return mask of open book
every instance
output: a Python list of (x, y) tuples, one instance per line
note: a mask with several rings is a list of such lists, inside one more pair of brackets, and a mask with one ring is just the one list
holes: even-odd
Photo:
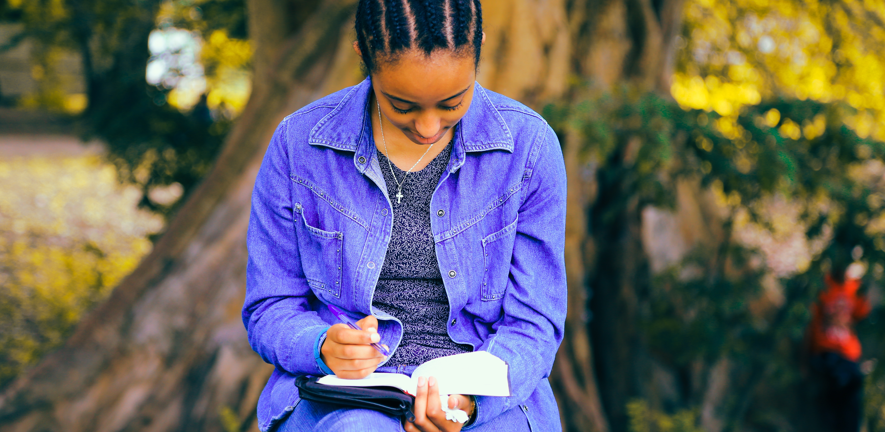
[(451, 394), (497, 396), (510, 396), (508, 365), (501, 359), (487, 352), (478, 351), (436, 358), (417, 367), (410, 376), (394, 373), (373, 373), (362, 379), (343, 379), (333, 375), (329, 375), (318, 379), (317, 383), (334, 386), (361, 387), (395, 387), (413, 396), (417, 394), (417, 382), (419, 377), (436, 377), (441, 395)]

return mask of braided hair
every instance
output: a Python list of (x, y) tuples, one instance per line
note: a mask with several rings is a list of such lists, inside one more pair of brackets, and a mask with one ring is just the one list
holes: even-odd
[(479, 62), (482, 40), (482, 12), (480, 0), (360, 0), (357, 9), (355, 23), (358, 44), (365, 67), (370, 74), (376, 70), (380, 59), (387, 61), (393, 61), (406, 50), (417, 49), (429, 56), (434, 50), (445, 49), (466, 53), (472, 52), (476, 66)]

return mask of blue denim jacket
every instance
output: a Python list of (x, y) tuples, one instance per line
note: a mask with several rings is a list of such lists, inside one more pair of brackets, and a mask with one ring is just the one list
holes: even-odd
[[(523, 105), (475, 84), (475, 94), (466, 115), (456, 124), (452, 155), (431, 200), (431, 223), (437, 258), (449, 300), (448, 334), (456, 342), (494, 354), (508, 363), (511, 397), (477, 397), (477, 427), (516, 406), (525, 412), (534, 431), (559, 430), (559, 413), (547, 379), (562, 337), (567, 305), (567, 295), (563, 254), (566, 199), (566, 177), (562, 152), (555, 133), (539, 115)], [(265, 432), (290, 413), (300, 400), (294, 381), (298, 374), (324, 375), (313, 353), (327, 328), (338, 321), (323, 304), (334, 304), (357, 320), (370, 313), (378, 317), (381, 342), (395, 350), (402, 339), (402, 323), (372, 306), (372, 297), (384, 260), (392, 229), (392, 208), (375, 150), (367, 107), (371, 85), (370, 79), (323, 98), (286, 117), (278, 127), (267, 150), (254, 187), (248, 237), (247, 292), (242, 316), (252, 348), (275, 369), (258, 401), (259, 428)]]

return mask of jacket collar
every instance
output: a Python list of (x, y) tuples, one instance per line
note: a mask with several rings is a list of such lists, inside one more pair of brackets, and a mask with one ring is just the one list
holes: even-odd
[[(375, 149), (367, 116), (369, 112), (367, 106), (372, 87), (370, 78), (366, 78), (363, 82), (351, 88), (332, 111), (319, 121), (309, 134), (309, 144), (323, 146), (355, 153), (354, 158), (365, 157), (364, 161), (371, 159)], [(458, 159), (463, 159), (464, 152), (478, 152), (494, 150), (504, 150), (512, 153), (514, 145), (512, 136), (502, 116), (494, 106), (485, 90), (479, 84), (475, 83), (474, 95), (468, 111), (460, 121), (456, 128), (453, 156)], [(358, 168), (365, 169), (366, 163), (359, 163)], [(462, 160), (455, 165), (461, 166)]]

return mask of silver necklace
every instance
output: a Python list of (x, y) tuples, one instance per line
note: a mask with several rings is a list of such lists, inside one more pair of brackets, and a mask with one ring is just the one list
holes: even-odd
[(408, 175), (412, 170), (423, 158), (436, 143), (432, 143), (422, 155), (409, 170), (407, 170), (403, 178), (402, 182), (398, 181), (390, 159), (390, 155), (386, 145), (386, 141), (384, 133), (380, 109), (380, 102), (376, 101), (377, 107), (378, 109), (379, 125), (382, 136), (382, 140), (387, 158), (389, 167), (397, 186), (397, 192), (396, 196), (398, 205), (403, 197), (401, 190), (404, 183)]

